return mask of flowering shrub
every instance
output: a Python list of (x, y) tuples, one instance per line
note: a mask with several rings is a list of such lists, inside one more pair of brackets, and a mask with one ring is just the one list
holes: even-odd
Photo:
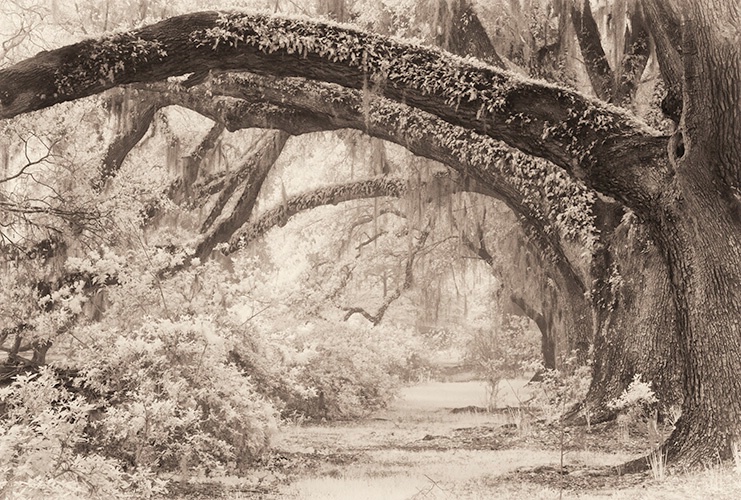
[(617, 398), (607, 403), (609, 408), (620, 411), (626, 411), (637, 410), (642, 413), (655, 405), (658, 401), (649, 383), (643, 382), (640, 374), (635, 374), (631, 383), (625, 391)]

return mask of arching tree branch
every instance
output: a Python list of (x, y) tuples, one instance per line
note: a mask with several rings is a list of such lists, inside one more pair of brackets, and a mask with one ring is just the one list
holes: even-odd
[(233, 252), (243, 247), (264, 234), (273, 227), (285, 225), (289, 218), (303, 211), (326, 205), (335, 205), (345, 201), (388, 196), (398, 198), (408, 191), (408, 184), (406, 180), (392, 177), (380, 177), (378, 178), (330, 186), (288, 198), (285, 202), (265, 213), (239, 230), (232, 239), (229, 246), (229, 252)]
[[(277, 127), (296, 135), (312, 131), (345, 128), (357, 128), (371, 135), (403, 145), (413, 153), (439, 161), (456, 169), (464, 183), (476, 180), (491, 187), (487, 194), (503, 201), (522, 217), (526, 233), (541, 250), (542, 258), (564, 267), (564, 272), (575, 274), (560, 246), (556, 233), (547, 220), (556, 218), (550, 213), (546, 201), (554, 193), (544, 180), (559, 178), (551, 165), (533, 159), (484, 136), (451, 125), (431, 115), (373, 96), (365, 100), (362, 93), (337, 86), (298, 79), (275, 79), (250, 75), (230, 75), (226, 82), (218, 78), (211, 83), (211, 91), (222, 94), (227, 93), (241, 98), (268, 101), (260, 105), (252, 105), (241, 99), (225, 98), (208, 100), (196, 98), (196, 89), (185, 91), (165, 85), (149, 86), (153, 90), (167, 92), (171, 102), (183, 105), (212, 118), (227, 121), (231, 130), (246, 126)], [(565, 197), (580, 196), (575, 191)]]
[(437, 50), (410, 45), (369, 33), (323, 23), (249, 14), (204, 12), (179, 16), (137, 30), (86, 41), (40, 54), (0, 72), (0, 117), (6, 118), (61, 102), (83, 97), (121, 84), (161, 80), (169, 76), (212, 69), (232, 70), (242, 69), (279, 76), (297, 76), (336, 83), (360, 90), (370, 85), (381, 95), (431, 113), (447, 121), (503, 141), (527, 153), (545, 158), (587, 180), (595, 189), (625, 201), (630, 206), (641, 208), (661, 191), (665, 173), (655, 167), (665, 142), (626, 114), (564, 88), (523, 79), (506, 72), (447, 55)]

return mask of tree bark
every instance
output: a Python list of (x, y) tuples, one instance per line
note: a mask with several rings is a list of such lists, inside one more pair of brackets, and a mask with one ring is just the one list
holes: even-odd
[(655, 244), (651, 241), (644, 227), (630, 218), (613, 228), (610, 222), (602, 226), (601, 234), (606, 247), (596, 257), (594, 275), (600, 279), (594, 286), (593, 306), (597, 315), (596, 322), (598, 326), (594, 344), (594, 355), (590, 388), (584, 402), (566, 414), (566, 421), (586, 422), (586, 411), (592, 424), (615, 418), (616, 412), (607, 405), (622, 394), (638, 374), (644, 382), (650, 383), (660, 403), (660, 409), (663, 414), (682, 403), (681, 381), (683, 366), (677, 346), (667, 340), (667, 335), (676, 329), (676, 317), (667, 267)]
[(666, 141), (629, 116), (565, 88), (525, 80), (503, 71), (450, 57), (438, 51), (406, 44), (369, 33), (320, 23), (249, 14), (204, 12), (174, 17), (150, 26), (96, 40), (89, 40), (47, 52), (0, 71), (0, 119), (97, 93), (120, 84), (161, 80), (170, 76), (213, 69), (250, 71), (283, 77), (296, 76), (336, 83), (353, 89), (367, 89), (370, 83), (375, 93), (434, 114), (448, 122), (503, 141), (526, 153), (548, 159), (599, 190), (628, 204), (646, 209), (665, 183), (668, 172), (664, 154)]
[(678, 316), (678, 327), (673, 341), (679, 346), (685, 367), (683, 382), (684, 398), (682, 413), (674, 431), (665, 445), (671, 457), (688, 464), (705, 463), (732, 457), (732, 448), (741, 440), (741, 327), (741, 203), (736, 195), (741, 177), (741, 118), (737, 109), (741, 99), (741, 50), (736, 35), (741, 25), (741, 12), (736, 4), (717, 0), (708, 2), (688, 2), (684, 7), (682, 58), (684, 74), (682, 118), (680, 124), (684, 147), (668, 150), (677, 174), (662, 197), (654, 226), (655, 238), (669, 265), (673, 296)]
[(615, 80), (614, 73), (608, 61), (602, 45), (599, 30), (592, 14), (589, 0), (583, 0), (581, 8), (574, 4), (571, 10), (572, 21), (587, 72), (596, 95), (601, 99), (607, 102), (611, 102), (614, 96)]

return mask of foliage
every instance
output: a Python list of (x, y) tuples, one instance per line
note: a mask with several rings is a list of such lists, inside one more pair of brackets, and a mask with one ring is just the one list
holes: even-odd
[(120, 462), (102, 453), (90, 450), (86, 427), (96, 408), (82, 396), (62, 386), (52, 368), (42, 367), (38, 373), (18, 376), (11, 385), (0, 390), (4, 414), (0, 424), (0, 494), (5, 498), (78, 498), (82, 497), (103, 498), (117, 497), (126, 489), (141, 499), (161, 489), (161, 483), (150, 478), (147, 469), (143, 468), (131, 474), (125, 473)]
[(621, 411), (631, 411), (636, 409), (640, 411), (644, 411), (659, 402), (649, 383), (643, 382), (641, 374), (635, 374), (633, 380), (626, 390), (618, 397), (607, 404), (610, 408)]
[(466, 350), (466, 359), (488, 383), (490, 393), (489, 404), (495, 407), (499, 385), (502, 379), (521, 376), (526, 366), (532, 365), (540, 357), (539, 348), (539, 333), (534, 332), (529, 326), (529, 319), (507, 315), (502, 315), (498, 324), (492, 325), (491, 329), (477, 329), (470, 338)]
[(575, 353), (564, 361), (564, 370), (552, 370), (539, 366), (536, 371), (541, 374), (541, 381), (533, 382), (537, 388), (530, 403), (532, 407), (539, 408), (543, 411), (545, 420), (550, 423), (558, 421), (567, 409), (583, 401), (591, 383), (591, 364), (578, 365), (576, 361), (577, 357)]
[(420, 368), (417, 360), (421, 357), (410, 332), (397, 327), (378, 327), (317, 322), (274, 333), (272, 338), (281, 337), (281, 371), (291, 384), (285, 388), (283, 414), (315, 418), (342, 419), (359, 417), (386, 406), (395, 395), (402, 378), (412, 377), (415, 370)]
[(161, 470), (198, 470), (211, 472), (248, 465), (267, 449), (270, 436), (276, 424), (273, 406), (259, 395), (250, 380), (233, 364), (228, 362), (228, 335), (207, 318), (197, 317), (178, 321), (152, 320), (135, 331), (122, 335), (120, 331), (97, 335), (100, 342), (95, 347), (101, 354), (83, 367), (80, 380), (85, 387), (105, 396), (106, 403), (99, 419), (93, 423), (94, 442), (98, 449), (114, 456), (131, 467), (149, 467)]
[(643, 381), (641, 374), (635, 374), (633, 380), (626, 390), (618, 397), (607, 403), (607, 407), (619, 412), (617, 419), (620, 431), (621, 438), (627, 441), (629, 437), (629, 427), (645, 420), (648, 430), (649, 444), (653, 452), (649, 458), (651, 467), (655, 474), (659, 471), (663, 477), (663, 465), (666, 458), (662, 450), (653, 450), (661, 443), (661, 434), (658, 427), (658, 400), (650, 384)]

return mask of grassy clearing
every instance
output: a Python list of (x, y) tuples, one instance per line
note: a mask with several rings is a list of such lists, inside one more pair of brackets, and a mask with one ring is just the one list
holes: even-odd
[[(566, 474), (560, 474), (561, 448), (557, 429), (548, 428), (527, 414), (509, 410), (490, 413), (451, 413), (452, 408), (485, 406), (485, 385), (480, 382), (425, 383), (403, 391), (400, 398), (388, 409), (361, 421), (285, 426), (277, 440), (275, 457), (250, 478), (241, 478), (242, 483), (227, 487), (225, 497), (237, 499), (256, 498), (267, 500), (290, 499), (312, 500), (357, 499), (586, 499), (741, 499), (741, 475), (728, 468), (716, 468), (682, 476), (671, 470), (664, 471), (663, 477), (653, 477), (650, 472), (641, 475), (619, 476), (613, 472), (615, 466), (648, 452), (648, 441), (641, 429), (632, 429), (627, 440), (615, 423), (594, 427), (589, 433), (583, 428), (569, 430), (563, 457)], [(515, 406), (530, 395), (523, 379), (502, 385), (501, 405)]]

